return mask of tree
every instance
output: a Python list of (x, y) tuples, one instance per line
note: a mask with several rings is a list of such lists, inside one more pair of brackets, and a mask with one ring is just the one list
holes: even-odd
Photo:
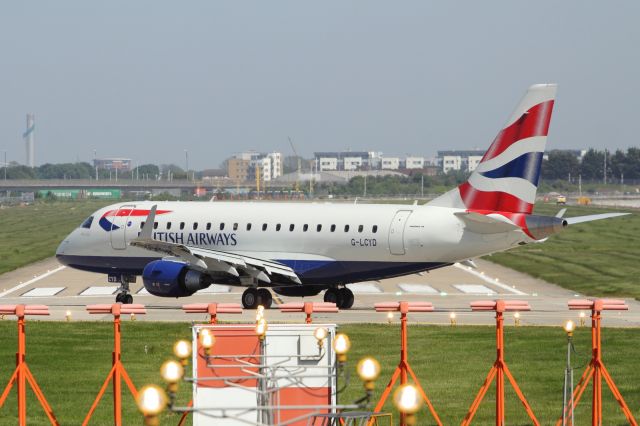
[(541, 172), (542, 178), (546, 180), (567, 180), (570, 175), (576, 179), (580, 171), (580, 164), (576, 156), (572, 153), (568, 151), (558, 150), (553, 150), (548, 153), (548, 159), (543, 161)]
[(583, 179), (588, 180), (603, 180), (604, 152), (593, 150), (595, 149), (589, 149), (583, 157), (582, 162), (580, 168), (580, 173)]

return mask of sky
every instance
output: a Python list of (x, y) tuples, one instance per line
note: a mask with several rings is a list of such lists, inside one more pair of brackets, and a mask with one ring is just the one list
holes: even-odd
[(190, 169), (215, 168), (232, 153), (247, 150), (292, 152), (287, 138), (291, 137), (299, 154), (311, 158), (313, 151), (368, 150), (401, 156), (409, 154), (433, 157), (438, 149), (486, 149), (531, 83), (559, 83), (558, 95), (547, 148), (625, 149), (637, 145), (640, 128), (640, 1), (540, 1), (332, 1), (196, 0), (185, 2), (149, 1), (4, 1), (0, 7), (0, 152), (7, 150), (8, 161), (26, 162), (23, 135), (28, 111), (36, 115), (36, 163), (91, 161), (95, 151), (98, 157), (128, 157), (137, 163), (184, 164), (187, 149)]

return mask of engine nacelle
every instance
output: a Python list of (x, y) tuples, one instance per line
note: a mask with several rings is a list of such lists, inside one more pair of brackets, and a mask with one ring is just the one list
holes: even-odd
[(558, 217), (533, 215), (527, 215), (525, 218), (527, 228), (530, 233), (535, 239), (540, 240), (563, 230), (568, 224), (566, 220)]
[(151, 262), (145, 266), (142, 276), (144, 286), (148, 292), (156, 296), (167, 297), (184, 297), (192, 295), (197, 291), (208, 287), (212, 282), (210, 277), (196, 270), (190, 268), (186, 263), (174, 261), (162, 260), (157, 260)]
[(317, 286), (313, 286), (306, 285), (302, 286), (293, 286), (275, 287), (271, 289), (278, 294), (289, 297), (301, 297), (314, 296), (320, 293), (320, 292), (327, 287)]

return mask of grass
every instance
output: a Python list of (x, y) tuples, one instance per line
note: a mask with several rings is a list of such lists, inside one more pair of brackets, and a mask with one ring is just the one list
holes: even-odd
[[(486, 259), (589, 296), (619, 296), (640, 298), (640, 286), (637, 279), (640, 254), (640, 215), (637, 211), (626, 210), (635, 213), (628, 216), (573, 225), (541, 244), (532, 244), (489, 256)], [(576, 206), (569, 206), (567, 213), (567, 217), (625, 210)], [(536, 205), (535, 214), (554, 215), (561, 208), (554, 205)]]
[(0, 273), (4, 273), (43, 259), (53, 256), (57, 247), (63, 239), (87, 217), (96, 210), (114, 201), (102, 201), (88, 200), (79, 202), (68, 201), (40, 202), (31, 205), (10, 207), (0, 209)]
[[(112, 330), (109, 322), (58, 323), (29, 321), (27, 325), (29, 365), (62, 425), (72, 425), (81, 423), (110, 367)], [(444, 424), (459, 424), (483, 381), (495, 357), (495, 331), (492, 327), (470, 326), (447, 327), (414, 325), (409, 328), (410, 362), (430, 397)], [(546, 327), (507, 327), (505, 334), (507, 362), (541, 423), (545, 425), (552, 425), (561, 408), (565, 345), (563, 330)], [(172, 343), (178, 338), (189, 338), (190, 330), (185, 323), (149, 323), (124, 321), (123, 326), (123, 361), (132, 379), (137, 386), (152, 382), (159, 383), (158, 367), (170, 354)], [(346, 392), (340, 396), (340, 402), (349, 403), (363, 395), (355, 372), (356, 361), (366, 355), (374, 355), (382, 363), (382, 373), (376, 387), (374, 401), (378, 398), (398, 361), (399, 353), (399, 326), (358, 324), (341, 327), (341, 331), (348, 333), (353, 343), (349, 356), (352, 380)], [(635, 368), (640, 329), (605, 329), (603, 333), (604, 358), (609, 370), (635, 415), (640, 417), (640, 369)], [(1, 321), (0, 326), (0, 381), (7, 380), (13, 369), (16, 333), (15, 322)], [(590, 355), (590, 335), (587, 327), (576, 330), (574, 365), (579, 376)], [(531, 424), (508, 385), (506, 415), (509, 424)], [(603, 391), (605, 421), (607, 425), (627, 424), (609, 392)], [(0, 411), (0, 425), (17, 424), (15, 398), (12, 392), (10, 399)], [(110, 424), (111, 402), (108, 392), (94, 415), (92, 424)], [(494, 407), (490, 390), (473, 424), (491, 424)], [(125, 424), (136, 424), (142, 421), (126, 389), (123, 399)], [(29, 393), (28, 412), (30, 424), (46, 424), (46, 420), (34, 397)], [(587, 424), (590, 413), (590, 395), (588, 390), (576, 414), (576, 424)], [(183, 385), (177, 402), (185, 403), (189, 400), (188, 387)], [(178, 416), (169, 413), (161, 424), (177, 424)], [(424, 410), (420, 415), (418, 424), (433, 424)]]

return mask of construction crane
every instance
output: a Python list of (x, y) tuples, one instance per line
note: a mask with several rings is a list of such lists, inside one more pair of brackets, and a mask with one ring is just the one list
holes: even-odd
[(300, 189), (299, 181), (301, 173), (301, 158), (298, 154), (290, 137), (287, 137), (293, 152), (297, 159), (297, 174), (295, 182), (295, 189), (296, 193), (299, 193)]

